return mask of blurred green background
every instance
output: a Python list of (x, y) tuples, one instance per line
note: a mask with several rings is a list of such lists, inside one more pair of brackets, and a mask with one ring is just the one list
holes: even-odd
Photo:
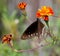
[[(3, 35), (6, 34), (11, 34), (9, 33), (13, 34), (13, 38), (14, 48), (19, 49), (25, 49), (25, 50), (36, 47), (37, 46), (33, 44), (37, 43), (35, 41), (35, 39), (25, 40), (21, 40), (20, 37), (24, 31), (28, 26), (29, 25), (35, 20), (36, 16), (35, 17), (36, 12), (39, 7), (38, 6), (42, 7), (40, 6), (44, 5), (51, 6), (53, 9), (56, 16), (59, 16), (60, 14), (60, 5), (59, 7), (60, 3), (60, 0), (46, 0), (44, 3), (44, 0), (36, 0), (38, 1), (34, 0), (33, 1), (31, 0), (0, 0), (0, 56), (60, 56), (60, 18), (51, 16), (49, 20), (49, 25), (51, 30), (54, 34), (56, 37), (57, 38), (53, 38), (55, 40), (54, 43), (52, 39), (52, 38), (48, 38), (47, 39), (48, 42), (50, 42), (52, 43), (47, 46), (45, 46), (36, 50), (33, 51), (20, 53), (12, 51), (12, 49), (6, 44), (2, 44), (1, 41)], [(22, 1), (25, 1), (28, 5), (25, 12), (23, 12), (25, 14), (23, 14), (22, 15), (22, 11), (17, 8), (17, 4)], [(47, 37), (49, 37), (48, 35)]]

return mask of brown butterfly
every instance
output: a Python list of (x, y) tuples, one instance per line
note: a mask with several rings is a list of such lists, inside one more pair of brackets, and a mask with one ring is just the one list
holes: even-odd
[(6, 34), (8, 35), (4, 35), (2, 38), (2, 43), (9, 43), (11, 41), (12, 37), (12, 35), (10, 34)]
[(25, 31), (22, 35), (21, 38), (21, 39), (26, 40), (24, 39), (29, 39), (35, 36), (38, 36), (39, 38), (39, 36), (42, 32), (42, 30), (44, 26), (44, 25), (37, 17), (37, 20), (30, 25)]

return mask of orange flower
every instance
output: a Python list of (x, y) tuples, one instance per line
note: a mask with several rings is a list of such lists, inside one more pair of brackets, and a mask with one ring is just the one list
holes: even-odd
[[(36, 16), (38, 18), (40, 18), (46, 16), (54, 15), (54, 13), (52, 9), (52, 8), (45, 6), (42, 7), (42, 8), (37, 11)], [(46, 19), (48, 19), (47, 16)]]
[(12, 35), (10, 34), (6, 34), (8, 35), (4, 35), (2, 39), (2, 43), (10, 43), (11, 39), (12, 39)]
[(39, 11), (37, 11), (36, 16), (37, 18), (41, 17), (41, 15)]
[(27, 4), (24, 2), (20, 2), (22, 3), (18, 3), (17, 7), (22, 10), (24, 10), (25, 9)]

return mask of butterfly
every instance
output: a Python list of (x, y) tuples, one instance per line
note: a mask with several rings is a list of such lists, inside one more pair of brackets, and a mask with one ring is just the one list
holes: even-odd
[(12, 37), (12, 35), (11, 34), (7, 34), (3, 36), (2, 39), (2, 43), (9, 43), (11, 41)]
[(21, 2), (19, 3), (18, 3), (17, 7), (22, 10), (24, 10), (27, 4), (25, 2)]
[(29, 39), (35, 36), (38, 36), (39, 38), (39, 36), (42, 32), (42, 30), (44, 26), (44, 25), (37, 17), (37, 20), (30, 25), (24, 32), (21, 37), (21, 39), (26, 40), (24, 39)]

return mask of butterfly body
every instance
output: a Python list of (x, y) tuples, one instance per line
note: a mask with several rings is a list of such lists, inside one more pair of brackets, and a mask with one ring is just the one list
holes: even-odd
[(38, 35), (42, 33), (42, 30), (44, 26), (42, 22), (37, 18), (37, 20), (30, 25), (25, 31), (21, 37), (21, 39), (26, 40), (24, 39), (29, 39), (35, 36), (40, 36)]

